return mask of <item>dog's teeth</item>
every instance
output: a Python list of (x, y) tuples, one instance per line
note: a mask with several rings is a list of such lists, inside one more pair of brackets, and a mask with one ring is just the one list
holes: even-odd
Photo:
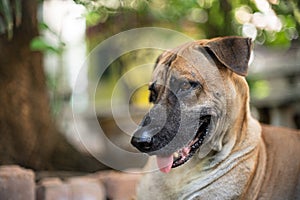
[(176, 158), (180, 157), (179, 156), (179, 153), (175, 152), (174, 154), (173, 152), (173, 157)]

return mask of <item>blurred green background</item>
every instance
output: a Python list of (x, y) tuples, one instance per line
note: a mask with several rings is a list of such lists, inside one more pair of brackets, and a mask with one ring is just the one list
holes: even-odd
[[(127, 150), (134, 151), (129, 143), (130, 134), (117, 125), (115, 121), (121, 121), (125, 127), (129, 124), (126, 112), (129, 108), (130, 116), (135, 123), (134, 126), (128, 125), (127, 129), (132, 131), (149, 107), (147, 85), (145, 84), (150, 78), (152, 67), (157, 57), (162, 51), (158, 49), (144, 49), (132, 51), (122, 55), (111, 63), (99, 80), (102, 71), (101, 64), (101, 56), (97, 56), (97, 47), (102, 42), (121, 32), (140, 27), (160, 27), (177, 31), (195, 39), (200, 39), (231, 35), (238, 35), (252, 38), (254, 42), (254, 50), (247, 79), (251, 92), (251, 104), (252, 112), (261, 122), (300, 129), (300, 15), (299, 2), (295, 0), (286, 1), (280, 0), (227, 0), (221, 1), (211, 0), (60, 0), (28, 1), (14, 0), (0, 0), (0, 31), (1, 69), (0, 74), (2, 105), (7, 105), (0, 113), (0, 131), (5, 139), (16, 133), (16, 138), (39, 138), (30, 142), (24, 139), (26, 144), (22, 149), (15, 140), (0, 142), (0, 152), (7, 152), (6, 145), (11, 147), (11, 154), (1, 163), (18, 163), (38, 169), (48, 168), (45, 161), (51, 159), (55, 169), (65, 163), (51, 154), (64, 156), (65, 148), (57, 148), (53, 132), (58, 132), (62, 135), (81, 152), (89, 151), (97, 153), (107, 151), (105, 144), (98, 139), (98, 133), (90, 124), (90, 119), (96, 116), (107, 137), (119, 146)], [(75, 126), (80, 126), (86, 140), (82, 145), (82, 138), (78, 137)], [(76, 94), (80, 99), (77, 104), (72, 106), (74, 94), (73, 89), (77, 83)], [(28, 151), (27, 159), (19, 158), (16, 152)], [(33, 67), (24, 65), (37, 58), (41, 61)], [(73, 113), (80, 113), (80, 123), (74, 124)], [(42, 110), (51, 113), (50, 117), (40, 115), (34, 110)], [(45, 84), (45, 92), (40, 96), (36, 96), (35, 90), (44, 91), (39, 86)], [(35, 152), (47, 145), (47, 153), (39, 155)], [(10, 90), (9, 82), (13, 81), (17, 89)], [(63, 169), (79, 169), (74, 166), (66, 165)], [(113, 116), (112, 107), (118, 110), (118, 116)], [(26, 77), (27, 82), (19, 81), (22, 74)], [(144, 39), (142, 35), (135, 40), (136, 44)], [(89, 89), (91, 84), (97, 84), (96, 90)], [(139, 70), (135, 69), (146, 64), (150, 66)], [(43, 105), (31, 103), (38, 99)], [(40, 78), (38, 85), (33, 80)], [(107, 57), (114, 56), (112, 51)], [(112, 99), (119, 103), (112, 104)], [(37, 73), (34, 69), (41, 69)], [(12, 117), (9, 113), (16, 113)], [(36, 155), (33, 160), (31, 155)], [(120, 80), (126, 74), (126, 78)], [(42, 143), (40, 137), (44, 138)], [(16, 60), (21, 62), (16, 64)], [(10, 69), (14, 69), (10, 74)], [(41, 128), (46, 124), (46, 128)], [(41, 130), (45, 130), (41, 135)], [(70, 163), (74, 162), (71, 158)]]
[[(149, 26), (162, 27), (179, 31), (195, 39), (199, 39), (230, 35), (239, 35), (252, 38), (255, 44), (253, 57), (250, 64), (250, 73), (247, 78), (251, 91), (253, 111), (262, 122), (292, 127), (299, 128), (299, 69), (299, 46), (300, 14), (298, 1), (263, 0), (241, 1), (223, 1), (209, 0), (187, 1), (177, 0), (155, 1), (91, 1), (82, 1), (78, 0), (77, 3), (84, 5), (88, 12), (86, 14), (88, 46), (89, 50), (111, 35), (133, 28)], [(146, 59), (153, 62), (160, 52), (150, 53), (146, 56), (141, 52), (134, 52), (129, 55), (120, 57), (115, 64), (118, 70), (111, 72), (111, 76), (120, 76), (132, 66), (137, 66)], [(132, 103), (140, 105), (147, 105), (147, 90), (144, 88), (136, 92)], [(126, 87), (135, 87), (125, 82)], [(114, 85), (113, 81), (109, 83)]]

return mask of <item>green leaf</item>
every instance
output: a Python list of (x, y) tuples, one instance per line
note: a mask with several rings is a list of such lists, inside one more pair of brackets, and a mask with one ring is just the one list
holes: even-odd
[(251, 93), (254, 97), (258, 99), (262, 99), (268, 97), (270, 94), (270, 86), (268, 82), (264, 80), (257, 80), (252, 83)]
[(292, 2), (293, 9), (293, 13), (296, 20), (300, 25), (300, 12), (299, 5), (296, 4), (298, 3)]
[(51, 52), (53, 53), (60, 54), (62, 50), (61, 48), (58, 48), (51, 45), (44, 39), (41, 37), (37, 37), (33, 39), (30, 44), (30, 49), (33, 51)]
[(266, 45), (274, 47), (286, 48), (290, 47), (290, 41), (286, 35), (286, 32), (283, 30), (279, 32), (265, 32), (267, 33), (266, 36), (267, 36)]
[(108, 17), (108, 13), (106, 9), (102, 9), (101, 11), (92, 11), (86, 14), (86, 21), (88, 26), (94, 26), (99, 23), (101, 22), (105, 22), (106, 21)]
[(42, 22), (40, 22), (39, 25), (39, 29), (40, 31), (49, 30), (50, 29), (48, 25), (46, 23)]

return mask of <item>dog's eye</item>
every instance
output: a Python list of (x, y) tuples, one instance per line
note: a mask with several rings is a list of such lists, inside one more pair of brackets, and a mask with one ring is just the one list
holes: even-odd
[(185, 91), (191, 88), (191, 84), (190, 86), (189, 82), (183, 82), (182, 84), (181, 82), (180, 89), (181, 91)]
[(180, 85), (179, 87), (179, 91), (186, 91), (197, 87), (199, 84), (198, 82), (190, 81), (183, 81)]

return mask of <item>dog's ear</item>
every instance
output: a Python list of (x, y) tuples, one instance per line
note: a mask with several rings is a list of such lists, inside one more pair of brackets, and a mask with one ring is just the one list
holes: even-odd
[(213, 53), (216, 58), (225, 66), (234, 72), (242, 76), (246, 76), (247, 74), (248, 68), (248, 64), (250, 57), (252, 46), (251, 38), (246, 38), (235, 36), (232, 36), (228, 37), (218, 38), (211, 40), (210, 40), (205, 44), (203, 46)]

